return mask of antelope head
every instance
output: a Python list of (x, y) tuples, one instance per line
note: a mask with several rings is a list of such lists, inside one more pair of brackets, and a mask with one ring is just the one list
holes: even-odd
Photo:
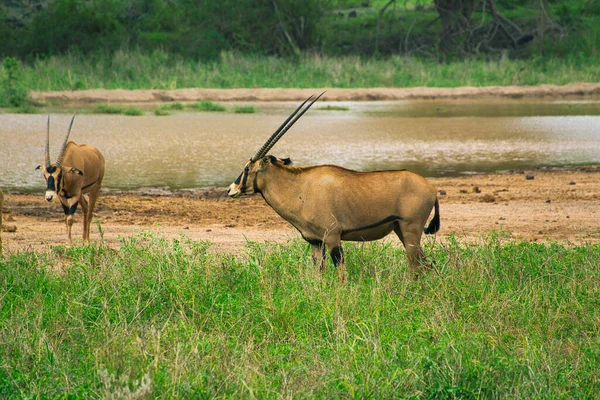
[[(75, 116), (73, 114), (67, 133), (60, 151), (55, 163), (50, 163), (49, 144), (50, 118), (48, 115), (47, 130), (47, 135), (45, 147), (45, 160), (43, 170), (44, 177), (47, 184), (45, 195), (46, 200), (50, 202), (56, 198), (62, 189), (63, 175), (65, 172), (70, 173), (75, 173), (82, 175), (81, 171), (75, 168), (72, 168), (67, 171), (63, 170), (62, 162), (64, 157), (69, 137)], [(41, 168), (41, 165), (36, 168)]]
[[(238, 177), (229, 187), (228, 191), (228, 195), (233, 198), (251, 194), (258, 192), (257, 183), (257, 174), (264, 170), (268, 164), (282, 163), (287, 166), (292, 162), (288, 159), (280, 159), (270, 156), (266, 156), (268, 152), (291, 127), (325, 92), (316, 97), (312, 95), (299, 105), (295, 110), (279, 127), (267, 140), (257, 152), (251, 157)], [(303, 108), (307, 102), (309, 104)]]

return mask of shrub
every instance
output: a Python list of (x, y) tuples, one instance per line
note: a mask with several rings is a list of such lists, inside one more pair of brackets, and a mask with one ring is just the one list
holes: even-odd
[(22, 107), (29, 103), (29, 95), (24, 85), (19, 61), (12, 57), (6, 57), (2, 64), (4, 71), (1, 78), (0, 85), (0, 106)]

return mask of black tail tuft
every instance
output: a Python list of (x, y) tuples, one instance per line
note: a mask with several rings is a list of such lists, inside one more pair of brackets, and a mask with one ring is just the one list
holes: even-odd
[(434, 216), (427, 227), (424, 228), (424, 233), (427, 234), (434, 234), (439, 231), (440, 227), (439, 201), (436, 199), (434, 207), (435, 213), (434, 211)]

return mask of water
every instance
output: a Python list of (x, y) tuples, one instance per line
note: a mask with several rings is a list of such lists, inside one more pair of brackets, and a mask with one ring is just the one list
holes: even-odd
[[(600, 164), (600, 99), (551, 101), (531, 100), (498, 100), (322, 103), (309, 111), (270, 152), (276, 156), (291, 157), (296, 165), (335, 164), (362, 171), (405, 168), (427, 176), (455, 176), (461, 174), (549, 166)], [(77, 115), (71, 136), (75, 142), (95, 144), (106, 157), (105, 188), (125, 190), (154, 187), (174, 189), (229, 185), (238, 175), (246, 162), (298, 104), (289, 102), (253, 103), (258, 110), (258, 114), (203, 113), (179, 113), (164, 117), (149, 115), (138, 117), (99, 115)], [(44, 190), (44, 179), (36, 166), (43, 163), (46, 115), (0, 114), (0, 188), (27, 192)], [(51, 114), (51, 159), (55, 159), (68, 126), (70, 114)], [(348, 111), (325, 111), (317, 108), (332, 104), (349, 107)]]

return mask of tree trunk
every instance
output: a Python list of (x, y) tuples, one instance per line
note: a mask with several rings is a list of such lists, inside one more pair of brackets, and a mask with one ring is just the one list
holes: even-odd
[(458, 50), (460, 39), (464, 34), (468, 32), (471, 20), (472, 13), (475, 7), (477, 0), (435, 0), (436, 9), (440, 17), (442, 24), (442, 31), (440, 37), (440, 49), (445, 53), (452, 52)]

